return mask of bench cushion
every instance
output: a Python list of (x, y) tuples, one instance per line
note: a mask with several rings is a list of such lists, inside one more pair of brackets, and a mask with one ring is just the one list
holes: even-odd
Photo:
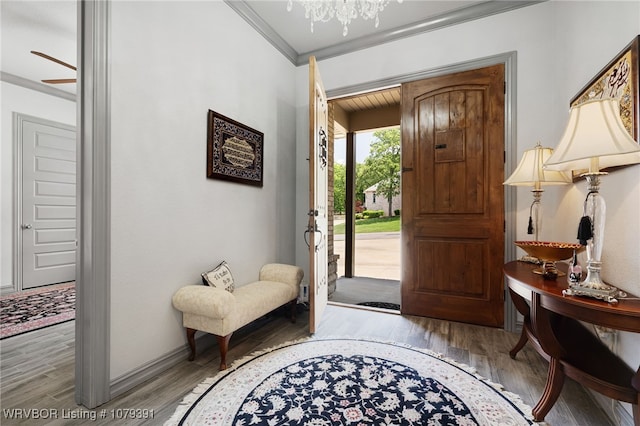
[(297, 298), (299, 290), (299, 284), (273, 281), (257, 281), (237, 288), (233, 293), (211, 287), (194, 285), (184, 287), (178, 290), (173, 298), (174, 307), (183, 312), (183, 326), (221, 336), (225, 336), (254, 320)]

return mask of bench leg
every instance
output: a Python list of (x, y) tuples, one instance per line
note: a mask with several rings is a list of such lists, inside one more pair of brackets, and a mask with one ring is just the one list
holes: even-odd
[(190, 355), (188, 359), (189, 361), (193, 361), (195, 358), (196, 349), (195, 344), (195, 337), (196, 329), (186, 328), (186, 330), (187, 340), (191, 351)]
[(216, 336), (220, 351), (220, 365), (219, 370), (224, 370), (227, 368), (226, 361), (226, 357), (228, 349), (228, 346), (232, 333), (225, 336)]

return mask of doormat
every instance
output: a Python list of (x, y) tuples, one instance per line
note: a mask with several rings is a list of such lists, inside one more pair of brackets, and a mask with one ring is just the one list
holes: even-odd
[(362, 302), (357, 305), (362, 306), (372, 307), (391, 310), (400, 310), (400, 305), (398, 304), (383, 302)]
[(518, 395), (504, 391), (501, 386), (480, 377), (471, 367), (446, 359), (431, 351), (394, 343), (355, 339), (305, 339), (262, 351), (237, 361), (228, 369), (201, 383), (185, 398), (165, 425), (232, 425), (237, 426), (258, 425), (321, 426), (344, 425), (512, 425), (532, 425), (531, 408), (522, 402)]
[(0, 297), (0, 339), (3, 339), (64, 322), (75, 319), (75, 282), (46, 286)]

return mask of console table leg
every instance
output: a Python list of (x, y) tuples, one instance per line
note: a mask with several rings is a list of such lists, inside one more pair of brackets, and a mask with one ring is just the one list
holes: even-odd
[(525, 327), (523, 324), (522, 332), (519, 340), (512, 350), (509, 353), (511, 358), (514, 359), (519, 351), (524, 347), (528, 340), (528, 336), (527, 336)]
[(551, 358), (550, 361), (546, 385), (542, 397), (535, 407), (533, 408), (532, 413), (536, 422), (542, 422), (547, 413), (548, 413), (555, 403), (561, 392), (564, 382), (565, 376), (560, 361), (556, 358)]

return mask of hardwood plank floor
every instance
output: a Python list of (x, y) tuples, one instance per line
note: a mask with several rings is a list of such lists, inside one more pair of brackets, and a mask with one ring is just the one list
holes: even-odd
[[(95, 410), (87, 410), (75, 404), (73, 384), (74, 366), (74, 323), (70, 322), (1, 341), (0, 395), (2, 410), (1, 424), (48, 425), (115, 424), (122, 425), (160, 425), (170, 418), (180, 401), (200, 382), (216, 373), (219, 360), (215, 347), (199, 353), (194, 362), (182, 361), (173, 367)], [(530, 346), (525, 347), (514, 361), (509, 358), (508, 352), (520, 337), (502, 330), (438, 320), (329, 305), (314, 337), (357, 337), (399, 342), (441, 353), (454, 360), (475, 367), (479, 374), (504, 386), (506, 390), (517, 394), (530, 406), (535, 405), (543, 390), (548, 365)], [(258, 350), (308, 336), (308, 312), (300, 312), (297, 324), (292, 324), (280, 313), (259, 320), (235, 333), (230, 343), (228, 358), (230, 362)], [(571, 380), (567, 380), (559, 400), (545, 420), (552, 425), (600, 426), (613, 424), (583, 388)], [(33, 420), (12, 420), (7, 418), (8, 409), (34, 409), (54, 409), (59, 419)], [(154, 418), (147, 420), (113, 420), (111, 410), (132, 408), (153, 410)], [(67, 414), (83, 415), (95, 411), (98, 419), (62, 419), (63, 408)], [(100, 419), (101, 411), (105, 410), (106, 418)]]

